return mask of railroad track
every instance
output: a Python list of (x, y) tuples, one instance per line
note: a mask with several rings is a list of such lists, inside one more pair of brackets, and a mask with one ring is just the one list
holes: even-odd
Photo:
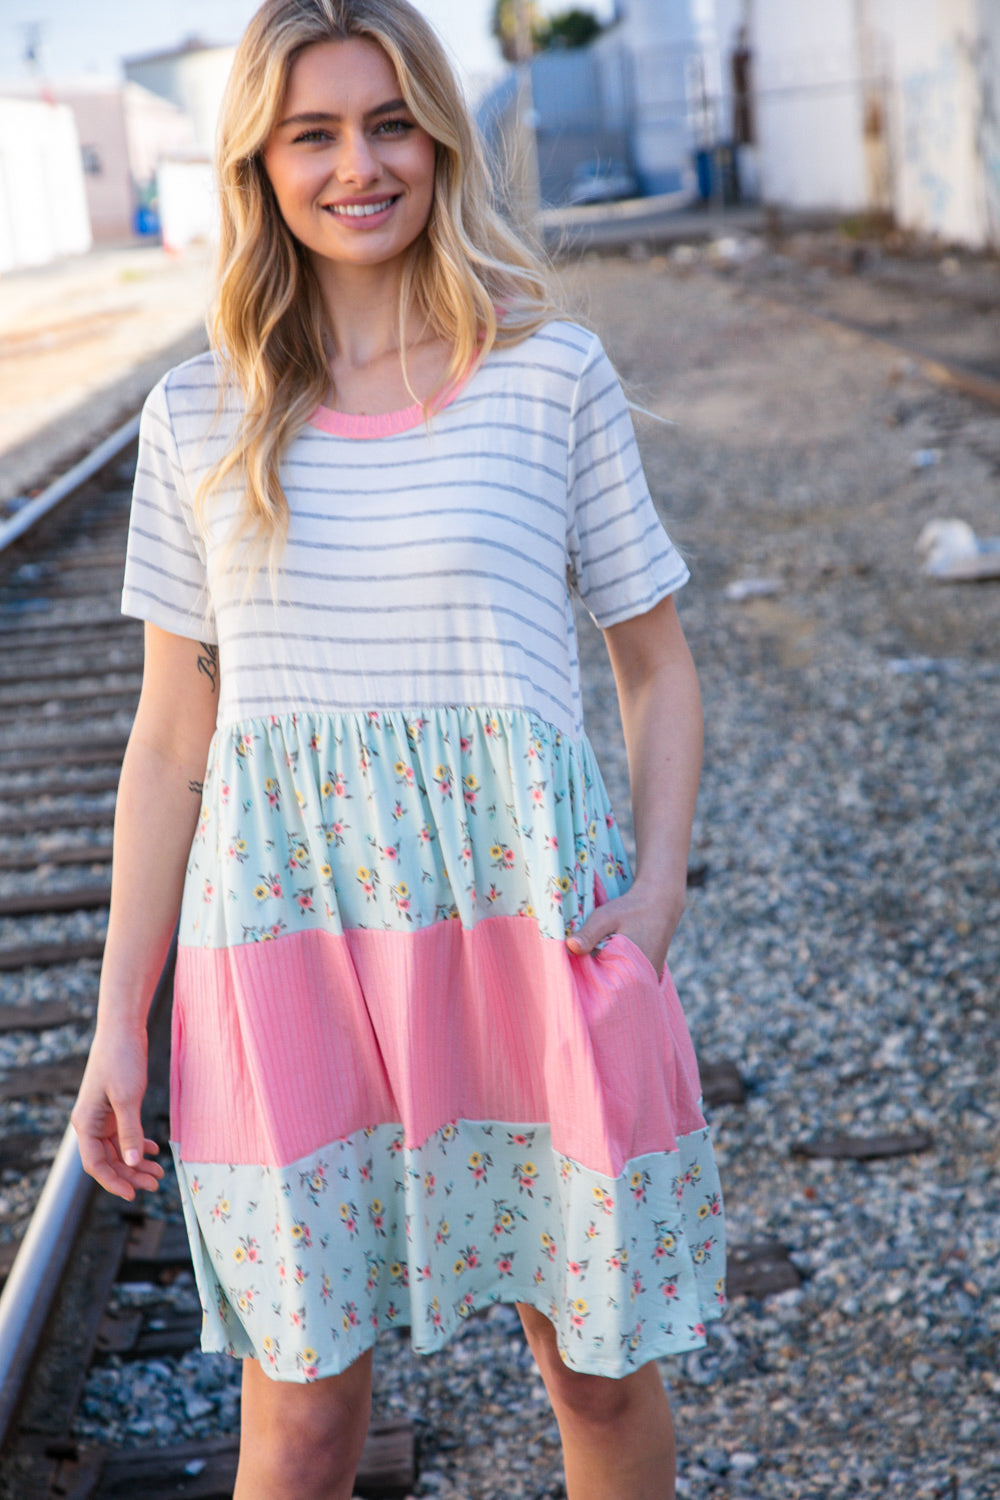
[[(151, 1358), (169, 1363), (196, 1347), (200, 1325), (183, 1227), (172, 1204), (127, 1205), (89, 1188), (66, 1123), (84, 1063), (96, 999), (109, 893), (112, 821), (119, 766), (141, 682), (142, 627), (117, 612), (135, 451), (133, 422), (0, 531), (0, 844), (0, 1281), (7, 1280), (0, 1309), (0, 1500), (107, 1500), (126, 1493), (150, 1500), (179, 1495), (208, 1500), (231, 1495), (236, 1456), (234, 1435), (167, 1447), (83, 1446), (74, 1436), (74, 1421), (89, 1368), (109, 1359)], [(415, 1485), (413, 1430), (408, 1422), (375, 1422), (358, 1490), (363, 1495), (404, 1495)], [(730, 1292), (763, 1296), (799, 1283), (784, 1247), (766, 1242), (734, 1248)], [(170, 964), (154, 1005), (146, 1128), (167, 1151)], [(906, 336), (898, 341), (818, 299), (815, 307), (796, 305), (925, 362), (934, 377), (1000, 403), (1000, 382), (977, 370), (992, 388), (973, 390), (963, 370)], [(721, 1061), (702, 1068), (708, 1104), (741, 1102), (742, 1082), (734, 1065)], [(885, 1155), (924, 1144), (890, 1137), (861, 1142), (839, 1136), (817, 1147), (829, 1155)], [(137, 1307), (126, 1291), (137, 1283), (147, 1291)]]

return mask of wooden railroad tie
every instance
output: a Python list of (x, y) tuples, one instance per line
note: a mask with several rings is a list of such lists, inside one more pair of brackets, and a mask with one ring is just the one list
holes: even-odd
[(789, 1249), (779, 1242), (761, 1241), (727, 1247), (727, 1263), (726, 1290), (730, 1300), (740, 1297), (751, 1297), (759, 1299), (800, 1287), (804, 1278), (789, 1258)]
[(37, 691), (23, 690), (17, 695), (5, 696), (5, 706), (10, 710), (35, 707), (46, 707), (50, 704), (84, 702), (88, 704), (88, 713), (93, 713), (92, 702), (98, 700), (104, 703), (109, 700), (133, 703), (138, 699), (142, 679), (135, 672), (116, 674), (127, 678), (122, 683), (83, 683), (69, 679), (63, 686), (42, 687)]
[[(160, 1500), (231, 1500), (238, 1458), (238, 1440), (234, 1437), (190, 1442), (169, 1447), (136, 1448), (125, 1451), (87, 1450), (61, 1464), (53, 1490), (63, 1500)], [(415, 1433), (411, 1421), (401, 1418), (373, 1420), (360, 1462), (354, 1493), (361, 1500), (400, 1500), (414, 1488), (416, 1481)]]
[(30, 749), (21, 747), (0, 749), (0, 770), (22, 772), (55, 767), (120, 764), (126, 745), (124, 736), (101, 739), (94, 736), (88, 744), (67, 746), (63, 741), (54, 744), (45, 741), (33, 742)]
[[(58, 798), (73, 794), (84, 796), (96, 796), (111, 792), (117, 792), (120, 779), (120, 761), (114, 762), (111, 757), (104, 757), (104, 768), (90, 769), (73, 781), (67, 780), (64, 774), (43, 774), (35, 779), (33, 766), (21, 766), (20, 771), (32, 778), (19, 787), (10, 789), (5, 792), (7, 799), (16, 797), (27, 799)], [(63, 770), (72, 765), (75, 770), (76, 763), (66, 761)]]
[(60, 832), (70, 829), (92, 828), (97, 829), (109, 828), (113, 824), (114, 806), (87, 809), (55, 807), (14, 817), (5, 818), (2, 831), (6, 837), (22, 836), (30, 833), (49, 831)]
[(91, 842), (87, 844), (47, 850), (41, 853), (36, 850), (11, 852), (0, 850), (0, 871), (38, 871), (49, 867), (82, 866), (111, 863), (112, 857), (112, 846), (109, 842), (99, 843)]
[(920, 1153), (933, 1148), (933, 1137), (926, 1131), (919, 1130), (906, 1133), (889, 1133), (866, 1136), (832, 1133), (793, 1144), (790, 1149), (793, 1155), (814, 1159), (832, 1159), (866, 1161)]
[(104, 949), (104, 938), (60, 943), (40, 943), (0, 949), (0, 972), (12, 972), (31, 967), (50, 967), (66, 963), (75, 963), (85, 959), (101, 959)]
[(0, 1077), (0, 1100), (10, 1100), (62, 1094), (75, 1095), (83, 1076), (86, 1060), (84, 1056), (72, 1056), (53, 1062), (48, 1062), (16, 1069)]
[(0, 898), (0, 916), (17, 916), (36, 915), (98, 909), (109, 905), (111, 888), (108, 881), (65, 890), (28, 892)]
[(24, 1005), (0, 1005), (0, 1035), (19, 1030), (39, 1031), (59, 1027), (76, 1022), (87, 1022), (91, 1017), (63, 1001), (38, 1001)]
[(742, 1105), (745, 1101), (746, 1093), (744, 1081), (736, 1065), (728, 1060), (702, 1062), (699, 1066), (704, 1102), (709, 1108), (729, 1104)]

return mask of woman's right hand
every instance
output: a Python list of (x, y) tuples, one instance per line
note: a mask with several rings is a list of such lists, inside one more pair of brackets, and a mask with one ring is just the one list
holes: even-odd
[(158, 1154), (157, 1142), (144, 1137), (141, 1120), (141, 1108), (147, 1081), (147, 1046), (145, 1029), (104, 1033), (98, 1028), (71, 1118), (78, 1137), (81, 1160), (85, 1171), (110, 1193), (133, 1202), (137, 1189), (156, 1190), (164, 1172), (158, 1161), (146, 1159)]

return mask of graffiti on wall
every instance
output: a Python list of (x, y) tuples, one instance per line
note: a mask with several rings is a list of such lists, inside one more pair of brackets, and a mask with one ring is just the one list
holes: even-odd
[(959, 81), (959, 57), (953, 43), (941, 45), (935, 65), (902, 79), (903, 105), (903, 129), (902, 150), (914, 206), (927, 227), (943, 225), (947, 221), (955, 193), (954, 152), (958, 144), (960, 121), (958, 101)]
[(1000, 248), (1000, 31), (995, 39), (987, 34), (978, 36), (969, 49), (969, 58), (976, 86), (975, 149), (981, 174), (983, 206), (987, 241), (995, 248)]
[(916, 227), (950, 238), (1000, 246), (1000, 24), (981, 23), (965, 32), (958, 31), (939, 47), (929, 66), (901, 80), (903, 107), (902, 153), (909, 221)]

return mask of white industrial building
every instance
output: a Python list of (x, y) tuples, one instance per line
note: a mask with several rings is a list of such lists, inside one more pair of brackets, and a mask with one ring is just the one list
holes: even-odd
[(125, 77), (178, 106), (193, 123), (196, 149), (164, 161), (159, 170), (159, 204), (161, 233), (165, 248), (179, 251), (192, 242), (210, 240), (216, 235), (218, 218), (213, 165), (215, 134), (220, 105), (235, 52), (234, 46), (214, 46), (192, 39), (177, 49), (124, 61)]
[(157, 173), (164, 159), (189, 158), (196, 150), (194, 126), (188, 116), (176, 105), (134, 83), (85, 77), (42, 84), (34, 80), (19, 80), (4, 87), (19, 98), (38, 98), (43, 89), (47, 99), (69, 107), (75, 119), (91, 230), (95, 243), (122, 242), (137, 233), (157, 233)]
[(0, 97), (0, 273), (45, 264), (63, 256), (89, 251), (92, 242), (79, 140), (73, 114), (68, 106), (43, 100)]
[(797, 0), (696, 0), (702, 31), (722, 85), (719, 122), (725, 123), (731, 101), (731, 58), (741, 26), (745, 28), (751, 58), (755, 148), (760, 194), (767, 201), (793, 208), (886, 213), (902, 228), (975, 247), (1000, 246), (1000, 4), (995, 0), (826, 0), (819, 6)]
[[(679, 192), (732, 198), (737, 192), (788, 209), (890, 216), (900, 227), (973, 247), (1000, 246), (1000, 0), (671, 0), (617, 0), (617, 18), (585, 52), (541, 53), (530, 65), (543, 202), (567, 201), (575, 171), (589, 161), (616, 159), (644, 195)], [(515, 96), (510, 79), (488, 99), (479, 113), (488, 136), (508, 121)]]

